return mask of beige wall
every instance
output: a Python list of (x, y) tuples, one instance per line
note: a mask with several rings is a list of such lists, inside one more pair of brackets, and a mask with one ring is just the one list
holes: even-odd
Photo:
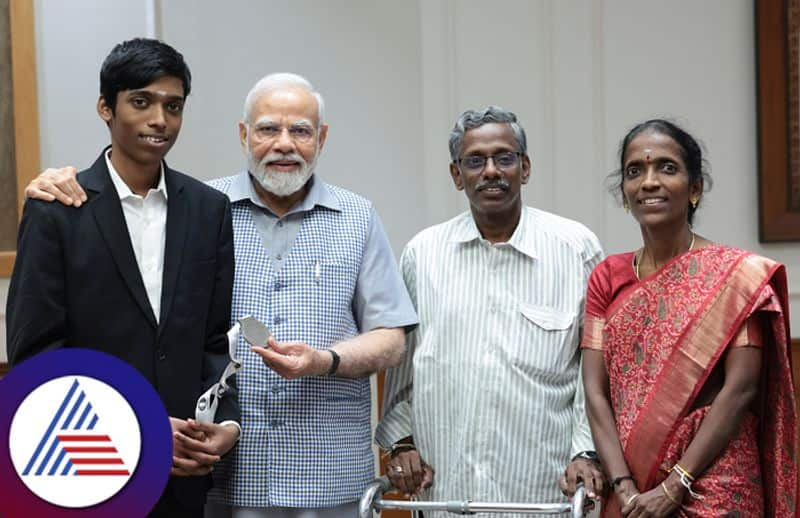
[[(94, 112), (99, 64), (112, 45), (123, 38), (147, 33), (148, 27), (183, 51), (196, 77), (181, 138), (170, 156), (170, 164), (205, 179), (233, 173), (244, 165), (234, 131), (248, 87), (264, 73), (289, 69), (309, 76), (326, 95), (331, 133), (318, 170), (327, 180), (354, 189), (375, 201), (396, 252), (417, 230), (445, 219), (465, 208), (463, 195), (454, 191), (447, 174), (447, 132), (460, 110), (494, 103), (516, 111), (528, 130), (535, 175), (525, 192), (526, 202), (584, 222), (597, 233), (609, 254), (640, 246), (639, 230), (604, 190), (604, 177), (615, 168), (615, 150), (625, 131), (638, 120), (663, 115), (677, 119), (706, 144), (715, 184), (698, 216), (697, 231), (714, 240), (748, 248), (788, 264), (795, 337), (800, 335), (800, 243), (760, 245), (757, 238), (757, 171), (753, 0), (539, 0), (498, 0), (490, 3), (444, 0), (393, 2), (388, 0), (282, 1), (231, 0), (225, 3), (182, 0), (158, 1), (36, 0), (42, 165), (90, 163), (108, 138)], [(148, 7), (156, 5), (156, 24), (148, 25)]]

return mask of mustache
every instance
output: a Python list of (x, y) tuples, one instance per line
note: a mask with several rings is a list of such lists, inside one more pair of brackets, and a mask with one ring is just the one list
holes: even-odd
[(502, 179), (497, 180), (486, 181), (477, 185), (476, 188), (477, 191), (481, 191), (490, 188), (498, 188), (507, 191), (510, 187), (510, 183)]
[(297, 153), (290, 153), (286, 154), (274, 152), (271, 152), (264, 156), (261, 160), (259, 164), (262, 167), (267, 167), (271, 162), (282, 161), (294, 161), (298, 163), (301, 168), (306, 167), (307, 163), (303, 157)]

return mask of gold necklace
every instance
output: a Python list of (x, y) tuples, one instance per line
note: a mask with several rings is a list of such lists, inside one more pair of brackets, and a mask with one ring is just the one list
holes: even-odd
[[(633, 260), (633, 265), (635, 273), (637, 279), (641, 280), (639, 272), (639, 265), (641, 261), (641, 256), (643, 256), (644, 250), (645, 248), (643, 247), (640, 254), (640, 258), (637, 257), (635, 253)], [(692, 237), (687, 252), (693, 249), (695, 243), (695, 239), (696, 235), (692, 232), (691, 233)]]

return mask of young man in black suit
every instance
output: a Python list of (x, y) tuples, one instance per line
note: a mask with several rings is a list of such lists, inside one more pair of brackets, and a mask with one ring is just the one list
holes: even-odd
[(233, 243), (230, 206), (227, 196), (169, 167), (162, 160), (179, 135), (184, 104), (190, 91), (191, 74), (180, 52), (157, 40), (135, 39), (117, 45), (103, 63), (97, 112), (110, 130), (111, 142), (92, 166), (77, 176), (87, 196), (83, 209), (28, 199), (20, 225), (17, 255), (8, 298), (7, 321), (8, 358), (12, 366), (44, 350), (66, 347), (92, 348), (112, 354), (136, 367), (155, 386), (168, 410), (173, 431), (173, 469), (169, 484), (152, 516), (201, 516), (212, 465), (238, 440), (240, 414), (235, 394), (221, 399), (216, 424), (204, 424), (184, 419), (194, 414), (196, 399), (218, 379), (228, 360), (226, 331), (229, 327), (233, 276)]

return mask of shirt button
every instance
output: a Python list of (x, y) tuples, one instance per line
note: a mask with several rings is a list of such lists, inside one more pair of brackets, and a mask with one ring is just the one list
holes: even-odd
[(283, 425), (283, 421), (276, 419), (272, 419), (274, 420), (270, 420), (270, 426), (274, 428), (275, 428), (279, 427)]
[(162, 361), (166, 360), (166, 357), (163, 351), (164, 350), (158, 349), (157, 352), (159, 361)]
[(274, 286), (274, 290), (277, 291), (279, 291), (283, 286), (280, 282), (276, 282)]
[(495, 306), (491, 306), (490, 308), (490, 312), (493, 314), (497, 312), (497, 307)]
[(279, 227), (283, 227), (283, 225), (284, 225), (282, 221), (278, 221), (277, 226)]
[(281, 386), (276, 384), (277, 385), (273, 385), (271, 390), (272, 390), (273, 393), (278, 393), (282, 391), (282, 390)]
[(280, 261), (282, 260), (282, 256), (281, 254), (277, 254), (275, 257), (276, 260)]
[(281, 317), (275, 317), (273, 321), (274, 324), (277, 325), (281, 324), (282, 320), (283, 321)]

